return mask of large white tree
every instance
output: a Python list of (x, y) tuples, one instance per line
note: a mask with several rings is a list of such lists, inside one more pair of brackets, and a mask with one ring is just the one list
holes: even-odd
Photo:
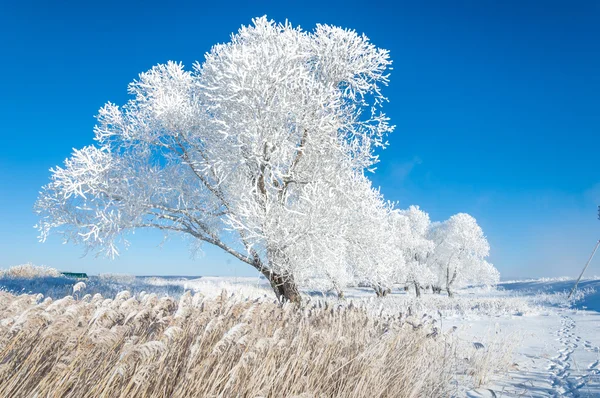
[(51, 182), (43, 188), (36, 206), (41, 218), (39, 228), (43, 240), (52, 231), (63, 233), (65, 239), (114, 256), (130, 231), (140, 228), (151, 228), (190, 235), (196, 240), (217, 246), (258, 270), (269, 279), (278, 297), (300, 301), (296, 280), (305, 280), (327, 252), (333, 258), (344, 239), (344, 218), (339, 216), (361, 201), (360, 195), (345, 195), (349, 185), (377, 162), (374, 148), (386, 146), (386, 134), (393, 131), (380, 107), (386, 100), (381, 92), (391, 62), (387, 51), (376, 47), (363, 35), (337, 27), (318, 25), (312, 33), (262, 18), (254, 19), (252, 26), (242, 27), (229, 43), (216, 45), (206, 54), (204, 62), (187, 71), (181, 64), (172, 62), (154, 67), (129, 85), (130, 100), (122, 107), (109, 103), (100, 109), (95, 134), (96, 144), (75, 151), (65, 164), (52, 170)]
[(430, 229), (429, 237), (434, 243), (434, 247), (428, 258), (428, 265), (436, 277), (436, 285), (447, 290), (448, 296), (452, 296), (454, 289), (471, 283), (478, 283), (491, 285), (497, 283), (499, 278), (499, 272), (485, 259), (489, 256), (490, 246), (481, 228), (473, 217), (465, 213), (459, 213), (440, 223), (433, 223)]

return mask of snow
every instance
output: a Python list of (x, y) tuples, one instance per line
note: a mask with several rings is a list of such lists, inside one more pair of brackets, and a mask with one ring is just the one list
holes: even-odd
[[(542, 315), (472, 320), (466, 322), (454, 322), (462, 326), (461, 333), (462, 337), (468, 339), (481, 338), (492, 330), (499, 341), (516, 342), (509, 372), (494, 379), (484, 387), (495, 392), (497, 396), (516, 397), (542, 397), (553, 396), (594, 397), (600, 395), (599, 339), (600, 335), (600, 314), (596, 312), (561, 309)], [(484, 391), (475, 390), (470, 397), (487, 396)]]
[[(510, 281), (500, 283), (496, 289), (473, 287), (457, 291), (454, 298), (425, 293), (421, 299), (415, 298), (413, 294), (395, 289), (393, 294), (384, 298), (376, 298), (372, 289), (357, 287), (345, 290), (346, 302), (361, 303), (376, 313), (410, 314), (435, 320), (442, 330), (449, 333), (465, 345), (481, 348), (483, 365), (489, 367), (489, 374), (483, 374), (481, 386), (472, 386), (466, 391), (460, 381), (460, 373), (457, 369), (457, 396), (480, 397), (589, 397), (600, 396), (600, 277), (582, 279), (577, 292), (570, 301), (567, 297), (575, 280), (564, 278)], [(178, 298), (187, 290), (198, 291), (207, 296), (218, 296), (224, 289), (240, 298), (275, 297), (267, 280), (261, 277), (234, 278), (230, 277), (177, 277), (110, 275), (100, 275), (85, 279), (85, 286), (79, 285), (80, 295), (100, 293), (107, 298), (127, 289), (133, 296), (143, 292)], [(35, 278), (0, 278), (0, 289), (20, 293), (40, 293), (47, 297), (58, 298), (69, 295), (81, 280), (48, 276)], [(309, 296), (307, 300), (337, 300), (336, 296), (305, 292)]]
[[(581, 280), (578, 288), (579, 298), (568, 306), (563, 302), (548, 300), (545, 306), (546, 311), (539, 314), (490, 318), (459, 320), (455, 323), (461, 325), (464, 338), (477, 338), (493, 330), (497, 339), (518, 342), (514, 348), (512, 363), (509, 372), (494, 379), (484, 388), (469, 392), (469, 397), (484, 397), (491, 396), (490, 389), (498, 396), (509, 397), (596, 397), (600, 395), (600, 278)], [(573, 280), (563, 278), (507, 282), (500, 284), (500, 288), (506, 293), (534, 301), (545, 295), (550, 295), (566, 297), (574, 285)]]
[[(504, 282), (500, 285), (502, 289), (508, 291), (521, 292), (521, 294), (526, 294), (533, 295), (541, 293), (556, 292), (570, 292), (574, 285), (574, 281), (566, 278), (554, 278), (550, 279), (545, 279), (522, 281), (514, 281)], [(600, 312), (600, 277), (593, 277), (580, 280), (577, 291), (589, 291), (583, 298), (575, 303), (575, 308), (584, 309)]]

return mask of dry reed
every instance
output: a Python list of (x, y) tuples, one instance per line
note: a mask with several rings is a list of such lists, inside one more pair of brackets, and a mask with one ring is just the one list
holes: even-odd
[(199, 294), (185, 293), (178, 302), (147, 293), (131, 298), (128, 292), (121, 292), (113, 299), (87, 295), (78, 300), (70, 296), (54, 301), (39, 295), (14, 296), (0, 291), (0, 397), (356, 397), (436, 397), (449, 395), (453, 379), (450, 340), (429, 325), (395, 317), (377, 317), (352, 304), (308, 303), (300, 308), (263, 299), (242, 300), (223, 291), (220, 297), (209, 299)]

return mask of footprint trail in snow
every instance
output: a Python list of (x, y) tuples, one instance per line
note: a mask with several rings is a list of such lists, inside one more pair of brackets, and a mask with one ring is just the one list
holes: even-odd
[[(561, 344), (558, 354), (550, 359), (550, 364), (548, 368), (554, 397), (576, 397), (587, 396), (586, 391), (586, 387), (591, 380), (600, 376), (600, 360), (596, 360), (586, 366), (581, 367), (574, 363), (573, 358), (573, 354), (580, 345), (583, 339), (577, 335), (576, 322), (570, 317), (566, 315), (561, 315), (561, 327), (556, 333), (558, 340)], [(584, 340), (582, 348), (586, 351), (591, 352), (600, 352), (600, 348), (593, 345), (590, 341)]]

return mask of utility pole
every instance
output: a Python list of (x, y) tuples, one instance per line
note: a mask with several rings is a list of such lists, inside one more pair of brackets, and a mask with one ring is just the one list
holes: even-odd
[(600, 240), (599, 240), (596, 245), (589, 259), (576, 282), (570, 293), (568, 297), (570, 299), (573, 294), (575, 291), (579, 282), (588, 266), (592, 260), (597, 250), (600, 245)]
[[(593, 251), (584, 268), (578, 278), (568, 297), (569, 300), (577, 288), (579, 282), (587, 268), (591, 262), (596, 252), (600, 246), (600, 240), (599, 240), (596, 245)], [(600, 206), (598, 206), (598, 218), (600, 221)]]

